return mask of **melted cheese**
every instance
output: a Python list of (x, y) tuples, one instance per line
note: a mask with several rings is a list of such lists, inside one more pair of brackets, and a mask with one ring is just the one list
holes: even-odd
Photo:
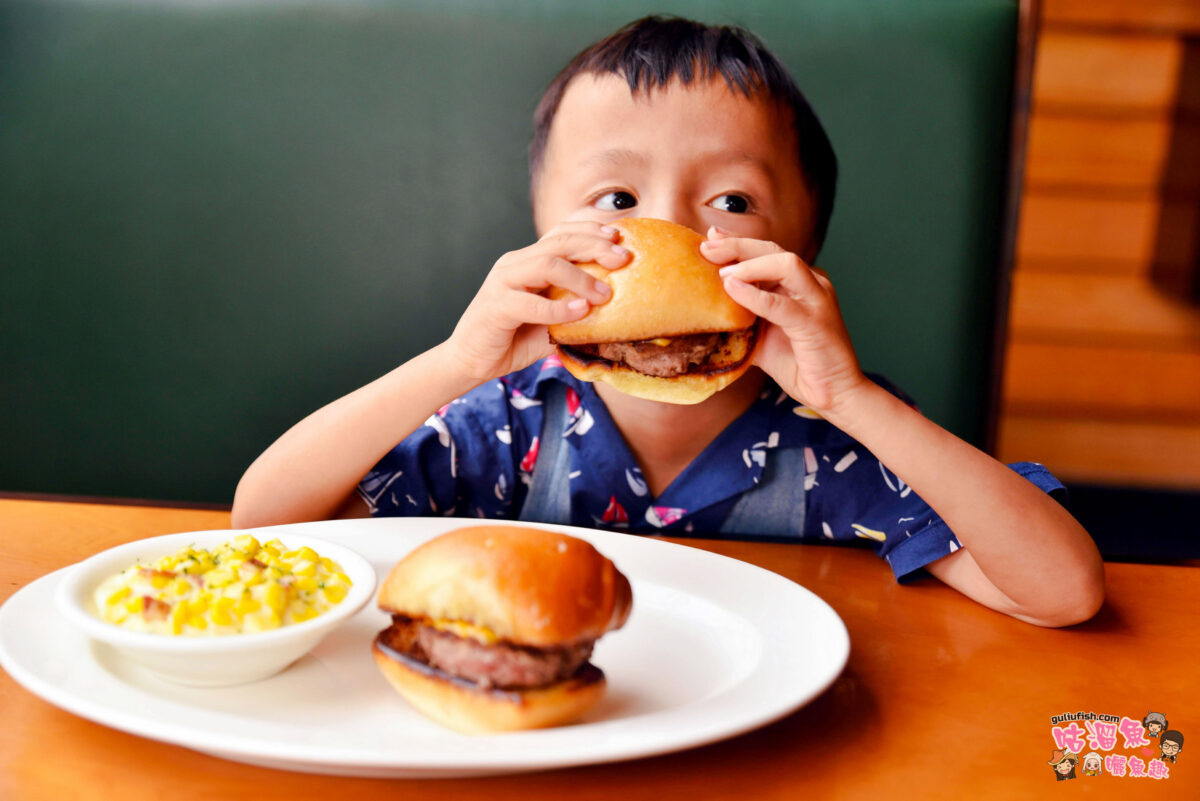
[(450, 620), (439, 619), (426, 621), (428, 625), (438, 630), (447, 632), (463, 638), (471, 638), (485, 645), (490, 645), (495, 643), (500, 639), (494, 632), (485, 627), (458, 620)]

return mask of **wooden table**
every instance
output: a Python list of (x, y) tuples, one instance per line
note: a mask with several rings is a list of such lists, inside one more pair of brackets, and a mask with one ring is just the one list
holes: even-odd
[[(0, 798), (16, 801), (112, 799), (372, 799), (385, 797), (456, 799), (789, 799), (1036, 799), (1070, 791), (1098, 798), (1200, 799), (1200, 610), (1200, 571), (1191, 566), (1108, 564), (1108, 603), (1093, 621), (1065, 630), (1042, 630), (980, 607), (933, 580), (898, 587), (885, 564), (868, 551), (842, 547), (674, 540), (767, 567), (813, 590), (835, 609), (849, 628), (853, 649), (845, 673), (817, 700), (779, 722), (728, 741), (672, 755), (607, 765), (486, 779), (390, 781), (307, 775), (246, 766), (112, 730), (70, 715), (33, 696), (0, 671)], [(0, 499), (0, 602), (39, 576), (118, 543), (171, 532), (229, 527), (228, 512)], [(1054, 747), (1051, 717), (1076, 711), (1141, 719), (1149, 711), (1161, 712), (1189, 739), (1167, 779), (1086, 777), (1059, 786), (1047, 762)], [(1118, 742), (1113, 754), (1138, 755)]]

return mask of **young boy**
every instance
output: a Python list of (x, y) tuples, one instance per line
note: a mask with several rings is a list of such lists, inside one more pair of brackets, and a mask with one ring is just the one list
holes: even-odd
[[(827, 275), (813, 266), (831, 213), (837, 165), (824, 131), (785, 69), (752, 34), (675, 19), (649, 18), (633, 23), (577, 56), (548, 88), (537, 110), (531, 156), (531, 192), (538, 242), (499, 258), (448, 340), (294, 425), (250, 466), (237, 488), (232, 521), (239, 527), (368, 514), (490, 516), (625, 529), (631, 532), (751, 534), (798, 539), (873, 539), (899, 579), (928, 572), (984, 605), (1037, 625), (1062, 626), (1089, 619), (1103, 602), (1103, 567), (1091, 538), (1046, 491), (1062, 487), (1037, 464), (1006, 467), (934, 424), (860, 370)], [(656, 217), (708, 233), (701, 252), (720, 269), (729, 296), (768, 322), (752, 371), (697, 406), (676, 406), (636, 398), (571, 378), (553, 357), (545, 326), (580, 318), (609, 297), (607, 287), (575, 266), (589, 260), (618, 271), (630, 258), (609, 222), (625, 216)], [(554, 302), (540, 294), (554, 285), (574, 294)]]

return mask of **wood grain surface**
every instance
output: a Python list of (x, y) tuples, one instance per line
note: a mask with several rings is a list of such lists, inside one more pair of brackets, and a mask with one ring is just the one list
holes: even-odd
[[(1161, 710), (1184, 733), (1200, 732), (1200, 690), (1193, 668), (1200, 663), (1200, 640), (1194, 635), (1200, 607), (1200, 574), (1195, 567), (1108, 564), (1108, 602), (1095, 620), (1066, 630), (1043, 630), (990, 611), (932, 580), (898, 586), (885, 564), (866, 549), (703, 540), (673, 540), (760, 565), (807, 586), (834, 607), (849, 629), (853, 648), (848, 667), (834, 685), (814, 702), (775, 724), (724, 742), (676, 754), (627, 762), (496, 778), (425, 780), (370, 780), (308, 775), (247, 766), (130, 735), (75, 717), (41, 700), (0, 672), (0, 798), (24, 801), (138, 798), (203, 800), (328, 798), (351, 799), (608, 799), (1036, 799), (1074, 790), (1097, 798), (1194, 799), (1200, 796), (1200, 762), (1185, 748), (1167, 780), (1083, 776), (1058, 786), (1047, 762), (1053, 749), (1050, 717), (1079, 711), (1134, 717)], [(36, 578), (112, 545), (147, 536), (228, 526), (227, 512), (0, 499), (0, 601)]]

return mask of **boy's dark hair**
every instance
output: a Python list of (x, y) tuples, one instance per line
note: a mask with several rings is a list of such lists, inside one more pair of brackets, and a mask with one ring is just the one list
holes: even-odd
[(549, 84), (534, 113), (534, 131), (529, 153), (531, 180), (538, 175), (553, 119), (570, 80), (581, 74), (614, 74), (624, 77), (633, 93), (664, 87), (676, 78), (686, 85), (696, 78), (712, 79), (720, 74), (731, 90), (750, 98), (762, 94), (792, 110), (800, 165), (816, 205), (814, 236), (817, 248), (824, 241), (832, 211), (837, 179), (837, 160), (822, 125), (788, 71), (755, 35), (739, 27), (711, 26), (676, 17), (650, 16), (632, 22), (578, 54)]
[(1169, 741), (1174, 742), (1181, 748), (1183, 744), (1183, 737), (1182, 733), (1176, 730), (1166, 730), (1160, 736), (1160, 743)]

